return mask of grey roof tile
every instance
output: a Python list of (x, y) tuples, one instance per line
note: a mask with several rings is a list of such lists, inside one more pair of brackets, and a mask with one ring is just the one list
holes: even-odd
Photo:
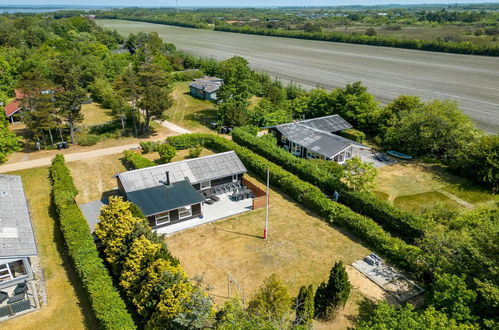
[(23, 187), (21, 178), (20, 176), (0, 174), (0, 257), (29, 256), (37, 255), (37, 249), (31, 221)]
[(175, 182), (184, 181), (187, 176), (190, 183), (193, 184), (208, 180), (212, 180), (233, 175), (248, 172), (234, 151), (227, 151), (229, 152), (220, 153), (204, 157), (192, 159), (161, 165), (125, 172), (119, 173), (118, 176), (126, 193), (134, 191), (163, 185), (166, 179), (166, 171), (169, 172), (171, 183)]

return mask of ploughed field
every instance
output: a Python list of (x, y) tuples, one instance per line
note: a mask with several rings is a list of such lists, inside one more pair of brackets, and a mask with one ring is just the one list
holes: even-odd
[(98, 24), (118, 31), (124, 34), (155, 31), (167, 42), (173, 43), (180, 49), (198, 56), (224, 59), (237, 55), (245, 57), (254, 69), (267, 72), (274, 76), (299, 83), (308, 88), (319, 86), (327, 88), (342, 87), (349, 82), (362, 81), (381, 103), (386, 103), (401, 94), (416, 95), (426, 100), (435, 99), (451, 99), (457, 101), (464, 112), (474, 119), (480, 127), (494, 133), (499, 130), (499, 58), (480, 56), (451, 54), (373, 46), (252, 35), (186, 28), (155, 24), (117, 20), (98, 20)]

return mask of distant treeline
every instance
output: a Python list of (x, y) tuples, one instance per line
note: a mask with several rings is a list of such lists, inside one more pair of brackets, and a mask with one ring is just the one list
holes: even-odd
[[(214, 9), (182, 10), (178, 12), (172, 9), (154, 9), (134, 8), (92, 12), (100, 18), (117, 19), (221, 31), (291, 38), (360, 44), (462, 54), (493, 56), (499, 56), (499, 45), (495, 42), (498, 26), (496, 13), (487, 8), (481, 11), (447, 7), (439, 7), (439, 10), (420, 9), (360, 10), (304, 9)], [(435, 27), (449, 24), (466, 26), (466, 31), (461, 35), (452, 34), (439, 36), (422, 34), (418, 36), (396, 36), (380, 35), (378, 31), (402, 30), (406, 27)], [(356, 31), (352, 33), (341, 30), (345, 28), (366, 28), (365, 32)], [(482, 36), (489, 36), (481, 42), (475, 42)], [(56, 19), (59, 15), (68, 15), (62, 12), (55, 14)], [(474, 35), (473, 39), (469, 39), (469, 35)]]
[(411, 39), (405, 39), (390, 37), (378, 36), (358, 35), (335, 32), (309, 32), (293, 30), (278, 30), (272, 29), (254, 28), (247, 26), (237, 26), (229, 24), (215, 26), (215, 30), (221, 31), (260, 35), (280, 37), (304, 39), (348, 43), (372, 45), (390, 47), (453, 53), (492, 56), (499, 56), (499, 46), (483, 46), (475, 45), (470, 42), (460, 42)]

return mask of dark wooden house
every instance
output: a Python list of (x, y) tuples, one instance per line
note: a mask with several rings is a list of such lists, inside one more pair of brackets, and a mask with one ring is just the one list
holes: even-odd
[(138, 205), (149, 221), (150, 226), (155, 228), (202, 216), (204, 198), (201, 194), (202, 191), (221, 185), (233, 182), (240, 182), (247, 170), (234, 152), (230, 151), (223, 153), (161, 165), (125, 172), (118, 173), (117, 182), (120, 193), (128, 200)]
[(347, 160), (355, 156), (362, 156), (363, 151), (371, 148), (336, 134), (335, 133), (353, 127), (339, 115), (333, 115), (311, 119), (305, 120), (273, 126), (267, 129), (276, 136), (278, 145), (289, 151), (296, 156), (304, 158), (314, 158), (334, 161), (342, 164)]

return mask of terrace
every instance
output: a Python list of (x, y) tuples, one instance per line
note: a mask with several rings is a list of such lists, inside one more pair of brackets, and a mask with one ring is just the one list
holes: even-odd
[(30, 312), (39, 307), (38, 301), (36, 295), (36, 290), (33, 282), (23, 282), (13, 285), (0, 289), (0, 322), (4, 321), (14, 316), (18, 316)]
[(192, 228), (245, 212), (253, 210), (253, 198), (246, 198), (237, 200), (233, 198), (231, 198), (232, 192), (217, 195), (220, 201), (217, 201), (212, 204), (203, 203), (202, 208), (203, 215), (200, 217), (184, 221), (183, 221), (156, 229), (157, 234), (171, 235), (177, 232)]

